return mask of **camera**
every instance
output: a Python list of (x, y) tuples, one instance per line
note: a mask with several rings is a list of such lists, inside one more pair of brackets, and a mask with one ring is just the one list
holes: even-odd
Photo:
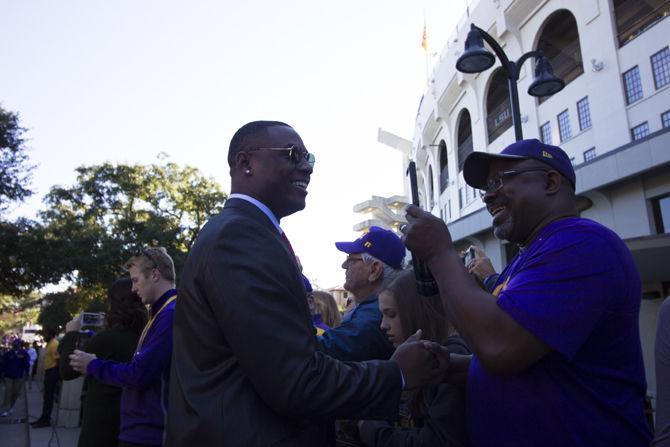
[(462, 259), (463, 260), (463, 264), (467, 267), (475, 258), (475, 254), (474, 249), (473, 247), (470, 247), (465, 253)]
[(105, 321), (105, 317), (104, 313), (83, 312), (80, 317), (80, 322), (82, 327), (102, 327)]

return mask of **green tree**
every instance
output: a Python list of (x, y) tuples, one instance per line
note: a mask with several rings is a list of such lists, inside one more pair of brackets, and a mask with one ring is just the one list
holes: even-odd
[[(165, 247), (173, 258), (178, 274), (200, 229), (207, 219), (220, 210), (226, 197), (214, 179), (204, 177), (196, 168), (165, 162), (161, 164), (142, 165), (104, 164), (78, 168), (76, 184), (70, 187), (53, 187), (45, 199), (46, 209), (39, 214), (44, 224), (40, 237), (51, 248), (47, 256), (52, 282), (65, 279), (74, 283), (70, 299), (77, 303), (77, 311), (104, 302), (106, 288), (122, 273), (121, 265), (142, 247), (148, 245)], [(45, 269), (40, 269), (40, 277), (46, 277)]]
[[(59, 280), (61, 275), (51, 267), (49, 260), (54, 241), (47, 239), (43, 226), (36, 222), (22, 218), (12, 221), (0, 220), (0, 253), (4, 254), (0, 258), (0, 294), (12, 296), (18, 299), (27, 297), (31, 292), (45, 285)], [(22, 309), (26, 306), (21, 304)]]
[(19, 118), (17, 114), (6, 110), (0, 106), (0, 254), (0, 328), (0, 333), (10, 330), (17, 331), (27, 321), (34, 320), (36, 310), (34, 297), (30, 297), (29, 293), (43, 280), (40, 269), (41, 265), (37, 258), (43, 245), (39, 244), (39, 225), (26, 219), (18, 219), (13, 222), (1, 217), (12, 202), (22, 201), (33, 193), (28, 187), (33, 166), (29, 165), (23, 136), (24, 130), (19, 123)]
[(0, 212), (5, 210), (11, 201), (20, 201), (31, 195), (32, 191), (27, 187), (33, 167), (29, 165), (23, 138), (24, 129), (19, 124), (18, 114), (4, 110), (0, 105)]
[(0, 295), (0, 334), (12, 333), (19, 334), (23, 326), (29, 322), (33, 323), (37, 321), (39, 309), (36, 305), (37, 303), (36, 297), (31, 297), (30, 306), (23, 306), (29, 300), (19, 301), (14, 296)]
[(80, 299), (74, 290), (70, 289), (66, 291), (46, 294), (43, 298), (43, 303), (37, 322), (45, 329), (54, 329), (59, 332), (63, 330), (66, 323), (72, 319), (72, 316), (79, 312)]

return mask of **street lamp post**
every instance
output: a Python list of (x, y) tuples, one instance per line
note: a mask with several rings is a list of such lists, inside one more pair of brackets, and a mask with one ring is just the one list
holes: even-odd
[(552, 95), (563, 89), (565, 85), (564, 81), (554, 75), (550, 62), (540, 51), (530, 51), (524, 54), (515, 62), (509, 60), (506, 54), (494, 38), (477, 26), (472, 24), (466, 40), (464, 53), (458, 59), (456, 63), (457, 70), (464, 73), (476, 73), (484, 71), (491, 67), (495, 62), (495, 56), (484, 47), (483, 41), (486, 41), (500, 60), (508, 79), (508, 88), (516, 141), (523, 139), (521, 123), (517, 83), (521, 66), (528, 58), (532, 57), (536, 59), (534, 79), (528, 89), (528, 95), (539, 97)]

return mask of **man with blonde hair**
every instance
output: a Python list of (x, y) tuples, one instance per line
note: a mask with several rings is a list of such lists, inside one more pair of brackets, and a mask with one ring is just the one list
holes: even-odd
[(90, 374), (102, 383), (122, 387), (121, 406), (121, 423), (119, 439), (119, 446), (161, 446), (164, 440), (164, 423), (167, 413), (167, 396), (172, 348), (172, 325), (177, 293), (175, 286), (175, 271), (173, 262), (164, 247), (147, 247), (142, 249), (129, 259), (124, 266), (129, 273), (133, 284), (133, 290), (145, 305), (150, 306), (150, 318), (139, 340), (137, 349), (131, 361), (127, 363), (120, 363), (108, 360), (97, 359), (95, 355), (76, 350), (70, 357), (70, 362), (73, 368), (83, 374)]

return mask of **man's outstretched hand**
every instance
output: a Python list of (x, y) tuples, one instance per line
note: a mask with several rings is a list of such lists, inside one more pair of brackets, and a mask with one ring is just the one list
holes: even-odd
[(405, 389), (413, 389), (428, 384), (442, 382), (445, 377), (449, 364), (449, 356), (447, 351), (437, 343), (433, 342), (420, 340), (421, 336), (421, 330), (419, 330), (397, 348), (390, 359), (399, 365), (405, 381)]

